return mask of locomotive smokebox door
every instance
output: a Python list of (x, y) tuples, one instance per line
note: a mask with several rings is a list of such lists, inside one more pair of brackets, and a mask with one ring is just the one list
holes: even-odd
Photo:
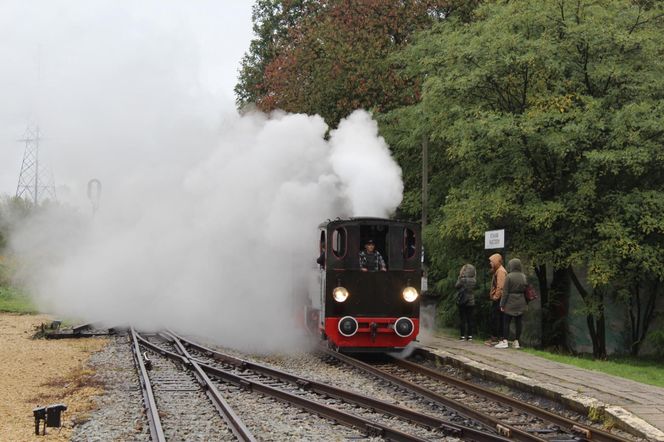
[(46, 423), (47, 427), (61, 427), (61, 413), (67, 409), (67, 406), (63, 404), (57, 404), (46, 407)]

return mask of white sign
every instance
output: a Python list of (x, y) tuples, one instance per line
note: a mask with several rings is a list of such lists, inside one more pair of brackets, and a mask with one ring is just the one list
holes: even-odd
[(505, 233), (504, 228), (500, 230), (486, 231), (485, 234), (485, 249), (493, 249), (504, 248), (505, 238)]

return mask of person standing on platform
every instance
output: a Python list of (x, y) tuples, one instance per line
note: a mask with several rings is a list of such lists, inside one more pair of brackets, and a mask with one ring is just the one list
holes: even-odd
[(475, 326), (474, 321), (474, 311), (475, 301), (474, 290), (477, 286), (476, 275), (476, 268), (471, 264), (464, 264), (461, 269), (455, 287), (459, 290), (457, 302), (460, 316), (460, 340), (465, 340), (472, 341)]
[(527, 309), (527, 303), (525, 297), (525, 292), (527, 285), (527, 280), (525, 275), (522, 271), (522, 265), (519, 259), (515, 258), (508, 261), (508, 273), (505, 282), (503, 297), (500, 302), (500, 306), (501, 310), (504, 314), (503, 321), (503, 331), (502, 340), (494, 347), (499, 348), (507, 348), (512, 318), (515, 318), (516, 328), (516, 337), (512, 344), (513, 348), (517, 349), (520, 348), (519, 342), (522, 330), (522, 320), (523, 314)]
[(503, 259), (501, 255), (497, 253), (489, 256), (489, 261), (491, 269), (491, 273), (493, 274), (491, 287), (489, 295), (492, 304), (491, 307), (490, 321), (491, 329), (491, 338), (488, 344), (493, 345), (499, 342), (499, 337), (503, 337), (502, 325), (503, 327), (503, 314), (500, 309), (500, 303), (503, 293), (507, 272), (503, 266)]

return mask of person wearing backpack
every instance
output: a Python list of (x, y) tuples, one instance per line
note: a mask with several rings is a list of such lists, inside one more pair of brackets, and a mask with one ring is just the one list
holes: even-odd
[(464, 264), (460, 270), (455, 286), (458, 290), (457, 295), (457, 302), (460, 318), (460, 340), (465, 340), (472, 341), (475, 326), (474, 321), (474, 311), (475, 301), (474, 290), (477, 284), (476, 279), (476, 268), (471, 264)]
[(494, 348), (507, 348), (512, 318), (515, 318), (516, 328), (516, 337), (511, 346), (516, 349), (520, 348), (519, 342), (522, 331), (522, 320), (523, 314), (527, 309), (527, 305), (525, 295), (525, 291), (528, 284), (526, 276), (522, 271), (522, 266), (521, 262), (517, 257), (508, 262), (507, 274), (504, 287), (503, 295), (500, 301), (500, 308), (503, 313), (503, 335), (501, 340)]

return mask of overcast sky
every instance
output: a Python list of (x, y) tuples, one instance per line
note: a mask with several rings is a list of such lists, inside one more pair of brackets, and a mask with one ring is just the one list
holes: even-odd
[[(191, 125), (214, 126), (223, 112), (233, 108), (233, 91), (241, 58), (248, 47), (251, 37), (251, 1), (186, 0), (0, 0), (0, 194), (15, 194), (24, 148), (17, 140), (21, 138), (28, 124), (39, 124), (43, 137), (41, 150), (52, 166), (59, 195), (64, 199), (79, 199), (89, 178), (100, 178), (118, 171), (94, 167), (120, 152), (126, 158), (130, 143), (141, 143), (141, 148), (162, 137), (158, 133), (181, 123), (188, 128), (183, 133), (199, 132)], [(156, 156), (160, 152), (156, 145), (152, 151)], [(142, 155), (137, 161), (151, 161)]]

